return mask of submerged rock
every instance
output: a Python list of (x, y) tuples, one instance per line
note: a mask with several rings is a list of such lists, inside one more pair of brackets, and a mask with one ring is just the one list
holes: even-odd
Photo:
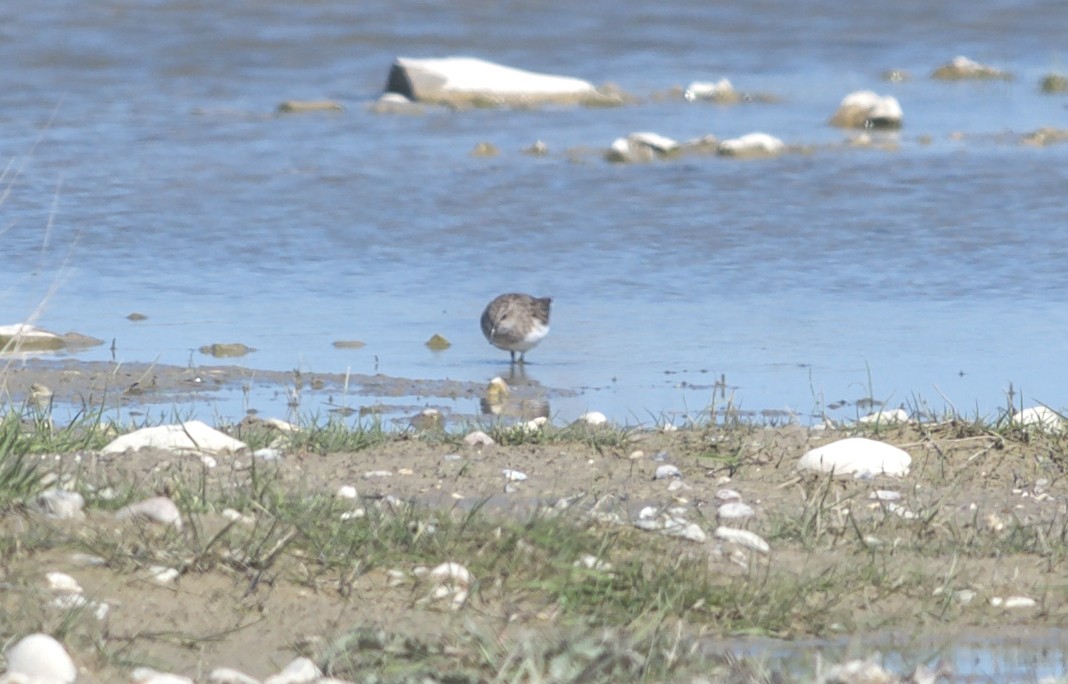
[(685, 89), (684, 98), (690, 102), (701, 100), (710, 101), (722, 104), (734, 104), (742, 97), (727, 78), (721, 78), (718, 82), (693, 82)]
[(213, 344), (201, 346), (199, 350), (202, 354), (209, 355), (218, 358), (241, 357), (256, 350), (242, 343), (213, 343)]
[(889, 96), (880, 96), (874, 92), (865, 90), (851, 93), (844, 98), (829, 122), (833, 125), (846, 128), (900, 128), (902, 124), (903, 112), (901, 107), (896, 98)]
[(755, 132), (737, 138), (725, 140), (719, 143), (717, 153), (722, 156), (727, 156), (745, 158), (764, 157), (775, 156), (785, 151), (785, 144), (781, 140), (765, 133)]
[(1011, 74), (997, 68), (979, 63), (964, 56), (956, 56), (948, 63), (939, 67), (933, 72), (932, 77), (939, 80), (996, 79), (1008, 80), (1012, 78)]
[(650, 132), (637, 132), (630, 134), (624, 138), (619, 138), (614, 141), (604, 156), (607, 161), (618, 163), (642, 163), (669, 156), (678, 151), (679, 143), (672, 139)]
[(1040, 90), (1045, 93), (1068, 93), (1068, 77), (1060, 74), (1049, 74), (1044, 77), (1040, 83)]
[(103, 341), (80, 333), (70, 332), (62, 335), (39, 328), (29, 324), (20, 323), (11, 325), (0, 325), (0, 353), (17, 353), (59, 351), (64, 349), (94, 346), (104, 343)]
[(911, 456), (903, 450), (888, 444), (865, 438), (846, 438), (808, 451), (801, 458), (798, 464), (799, 469), (839, 475), (851, 474), (857, 477), (872, 476), (882, 474), (901, 476), (907, 475), (911, 464)]
[(526, 71), (471, 57), (452, 57), (425, 59), (398, 57), (390, 69), (387, 79), (386, 92), (398, 94), (412, 101), (461, 106), (484, 106), (558, 104), (610, 104), (622, 100), (601, 92), (589, 82), (576, 78)]
[(280, 113), (297, 113), (320, 112), (324, 111), (333, 112), (337, 112), (344, 111), (344, 106), (337, 102), (332, 100), (288, 100), (281, 103), (276, 110)]

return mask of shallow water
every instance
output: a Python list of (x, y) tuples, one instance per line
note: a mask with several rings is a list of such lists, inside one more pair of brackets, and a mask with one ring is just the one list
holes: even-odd
[[(1004, 406), (1011, 383), (1015, 403), (1065, 406), (1066, 373), (1059, 347), (1068, 316), (1060, 300), (1066, 288), (1068, 144), (1039, 149), (1019, 145), (1018, 136), (1044, 126), (1066, 127), (1068, 98), (1038, 92), (1039, 77), (1060, 68), (1068, 5), (1051, 2), (907, 2), (860, 8), (834, 2), (620, 3), (232, 2), (11, 2), (0, 8), (1, 159), (8, 160), (1, 224), (0, 324), (29, 319), (56, 331), (76, 330), (108, 341), (77, 358), (115, 360), (191, 364), (214, 362), (196, 351), (202, 344), (239, 341), (258, 349), (240, 362), (254, 368), (482, 381), (508, 371), (507, 357), (482, 340), (477, 317), (491, 296), (512, 289), (555, 297), (551, 335), (530, 356), (527, 375), (545, 385), (583, 391), (551, 405), (561, 421), (595, 408), (624, 423), (676, 418), (706, 408), (721, 377), (741, 409), (855, 417), (861, 399), (991, 416)], [(369, 113), (394, 57), (469, 54), (515, 66), (617, 83), (641, 103), (614, 109), (431, 111), (411, 117)], [(680, 140), (712, 133), (723, 138), (761, 130), (814, 151), (758, 162), (699, 157), (639, 166), (611, 166), (599, 157), (614, 137), (649, 129)], [(851, 136), (825, 124), (844, 94), (863, 87), (897, 96), (905, 110), (905, 129), (885, 136), (894, 152), (842, 147)], [(671, 87), (726, 76), (743, 92), (775, 94), (780, 102), (722, 107), (664, 96)], [(927, 76), (958, 53), (1009, 70), (1015, 81), (940, 84)], [(346, 106), (344, 113), (278, 117), (278, 102), (332, 97)], [(224, 416), (244, 410), (235, 392), (207, 410)], [(285, 410), (277, 392), (252, 401), (265, 414)], [(434, 400), (452, 411), (478, 413), (471, 401)], [(433, 353), (422, 344), (437, 332), (454, 345)], [(496, 158), (468, 154), (482, 140), (502, 150)], [(539, 159), (519, 150), (543, 139), (551, 153)], [(880, 80), (888, 68), (912, 74), (904, 84)], [(367, 342), (359, 351), (334, 349), (341, 338)]]

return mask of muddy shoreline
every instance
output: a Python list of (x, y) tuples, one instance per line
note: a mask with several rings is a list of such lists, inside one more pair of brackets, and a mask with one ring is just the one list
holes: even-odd
[[(459, 524), (475, 512), (492, 520), (537, 521), (555, 515), (595, 534), (622, 535), (621, 557), (611, 557), (618, 565), (636, 553), (640, 568), (651, 568), (668, 558), (691, 567), (696, 561), (739, 594), (752, 592), (751, 616), (725, 609), (719, 598), (670, 614), (679, 634), (759, 662), (796, 662), (776, 681), (808, 681), (791, 668), (810, 666), (812, 650), (865, 659), (877, 651), (896, 651), (909, 668), (950, 657), (967, 643), (977, 646), (982, 657), (1000, 647), (1030, 649), (1036, 653), (1065, 644), (1068, 599), (1061, 586), (1068, 550), (1068, 437), (956, 420), (895, 426), (772, 427), (750, 424), (696, 426), (681, 430), (608, 428), (610, 440), (602, 432), (526, 438), (514, 431), (499, 445), (467, 446), (444, 435), (423, 435), (406, 429), (360, 450), (285, 445), (268, 461), (243, 453), (213, 457), (148, 450), (107, 456), (96, 450), (41, 455), (40, 464), (52, 478), (87, 494), (87, 517), (75, 525), (10, 514), (0, 519), (3, 540), (13, 549), (0, 564), (0, 578), (9, 589), (0, 600), (10, 631), (55, 630), (71, 617), (49, 608), (42, 575), (46, 571), (69, 572), (91, 597), (113, 606), (105, 623), (77, 615), (65, 641), (81, 667), (80, 683), (126, 680), (129, 663), (145, 664), (201, 680), (213, 667), (235, 667), (260, 678), (276, 671), (297, 654), (324, 661), (349, 630), (371, 630), (413, 644), (424, 675), (474, 630), (488, 630), (504, 645), (556, 639), (590, 620), (601, 625), (606, 617), (573, 615), (535, 584), (511, 589), (515, 581), (479, 557), (430, 559), (469, 563), (480, 580), (474, 596), (460, 611), (441, 608), (426, 600), (426, 588), (410, 578), (413, 566), (429, 560), (425, 556), (391, 555), (389, 561), (362, 559), (357, 547), (344, 570), (319, 567), (315, 546), (287, 549), (268, 572), (221, 561), (188, 565), (191, 569), (171, 583), (154, 582), (148, 573), (156, 563), (183, 566), (213, 544), (226, 545), (222, 501), (256, 521), (257, 530), (278, 517), (253, 495), (265, 480), (292, 501), (332, 501), (342, 485), (357, 491), (353, 510), (411, 517), (412, 530), (448, 520)], [(34, 385), (47, 385), (64, 402), (120, 397), (130, 407), (252, 382), (303, 386), (329, 396), (347, 381), (340, 375), (251, 372), (236, 366), (200, 367), (28, 362), (5, 372), (11, 398), (31, 397)], [(847, 436), (860, 434), (902, 448), (913, 457), (907, 477), (815, 478), (797, 472), (796, 463), (805, 451)], [(170, 495), (188, 518), (182, 533), (116, 526), (114, 497)], [(369, 376), (354, 378), (361, 395), (481, 396), (484, 386)], [(710, 537), (704, 542), (668, 538), (633, 526), (643, 509), (680, 512)], [(714, 536), (722, 525), (752, 531), (770, 543), (770, 554), (745, 552)], [(725, 519), (723, 490), (731, 490), (754, 511), (744, 519)], [(804, 596), (773, 619), (763, 607), (782, 600), (783, 590)], [(99, 644), (119, 645), (122, 657), (99, 658)], [(257, 421), (226, 429), (241, 439)], [(673, 465), (678, 476), (657, 478), (659, 467)], [(291, 538), (299, 541), (312, 532), (294, 525)], [(757, 676), (709, 681), (771, 681)], [(344, 510), (331, 503), (328, 514), (336, 518)], [(86, 563), (86, 554), (102, 557), (103, 563)], [(775, 639), (737, 639), (751, 633)]]

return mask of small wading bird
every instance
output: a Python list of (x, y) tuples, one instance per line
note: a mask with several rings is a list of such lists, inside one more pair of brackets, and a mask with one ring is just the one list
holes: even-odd
[(517, 293), (509, 293), (498, 296), (489, 303), (481, 317), (481, 329), (486, 338), (493, 346), (510, 352), (512, 364), (516, 363), (516, 352), (519, 352), (519, 363), (524, 364), (524, 353), (537, 345), (549, 332), (549, 322), (551, 298), (536, 298), (529, 295)]

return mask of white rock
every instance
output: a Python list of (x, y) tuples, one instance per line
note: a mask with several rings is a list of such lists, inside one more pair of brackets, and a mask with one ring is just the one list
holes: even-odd
[(758, 552), (766, 554), (770, 552), (770, 547), (766, 541), (757, 534), (744, 530), (720, 526), (715, 530), (714, 535), (717, 538), (727, 542), (737, 544)]
[(105, 454), (116, 454), (148, 448), (153, 448), (179, 452), (235, 453), (248, 448), (244, 443), (210, 427), (201, 421), (193, 420), (185, 423), (143, 428), (115, 439), (101, 451)]
[(1037, 605), (1037, 601), (1032, 598), (1024, 596), (1012, 596), (1004, 598), (998, 597), (991, 598), (990, 602), (992, 606), (1010, 609), (1030, 608)]
[(524, 481), (528, 479), (528, 476), (524, 473), (520, 471), (511, 469), (503, 469), (502, 473), (507, 481), (512, 482)]
[(575, 78), (530, 72), (470, 57), (452, 57), (429, 59), (398, 57), (390, 69), (386, 91), (400, 94), (414, 101), (461, 103), (476, 102), (480, 99), (504, 102), (577, 101), (598, 96), (596, 88), (589, 82)]
[(907, 452), (891, 445), (865, 438), (846, 438), (808, 451), (801, 458), (798, 464), (799, 469), (842, 475), (851, 474), (857, 477), (864, 477), (885, 474), (897, 476), (907, 475), (911, 464), (911, 458)]
[(880, 96), (874, 92), (865, 90), (851, 93), (843, 99), (831, 120), (832, 125), (854, 128), (898, 128), (902, 125), (903, 111), (897, 99), (891, 96)]
[(667, 492), (676, 492), (682, 490), (687, 490), (692, 489), (692, 487), (680, 479), (674, 477), (669, 483), (667, 487)]
[(754, 516), (755, 512), (753, 508), (741, 501), (735, 501), (722, 504), (717, 511), (717, 516), (721, 519), (744, 519)]
[(550, 422), (546, 416), (539, 416), (523, 423), (518, 427), (529, 434), (540, 430)]
[(495, 442), (489, 435), (482, 431), (476, 430), (466, 435), (463, 440), (463, 443), (468, 446), (490, 446), (495, 444)]
[(179, 569), (163, 566), (154, 565), (149, 567), (149, 571), (152, 576), (153, 580), (160, 584), (169, 584), (175, 581), (180, 575)]
[(160, 672), (148, 667), (137, 667), (131, 673), (131, 681), (137, 684), (195, 684), (193, 680), (187, 677), (169, 673)]
[(221, 515), (224, 519), (244, 525), (248, 526), (252, 526), (255, 524), (256, 520), (254, 516), (244, 514), (232, 508), (226, 508), (222, 510)]
[(669, 515), (661, 515), (654, 517), (644, 517), (639, 513), (639, 519), (634, 522), (635, 526), (642, 530), (658, 532), (667, 536), (678, 537), (699, 543), (706, 542), (707, 535), (701, 526), (682, 518)]
[(756, 132), (744, 135), (737, 138), (725, 140), (719, 143), (717, 153), (724, 156), (745, 157), (772, 156), (782, 153), (785, 149), (783, 141), (770, 135)]
[(39, 633), (26, 636), (6, 651), (7, 675), (20, 675), (33, 684), (71, 684), (77, 679), (77, 669), (62, 644), (49, 635)]
[(675, 465), (665, 464), (657, 467), (654, 473), (654, 480), (682, 477), (682, 473)]
[(900, 493), (892, 490), (877, 490), (869, 494), (869, 498), (878, 501), (897, 501), (902, 498)]
[(349, 485), (342, 485), (335, 494), (336, 498), (345, 499), (355, 499), (359, 496), (356, 487)]
[(369, 471), (364, 473), (363, 476), (364, 479), (370, 479), (392, 477), (394, 473), (388, 470), (376, 470), (374, 471)]
[(1028, 428), (1035, 428), (1043, 432), (1058, 434), (1065, 431), (1066, 423), (1063, 417), (1057, 412), (1044, 406), (1035, 406), (1016, 412), (1012, 417), (1013, 424)]
[(175, 503), (169, 497), (161, 496), (147, 499), (127, 506), (116, 512), (116, 518), (122, 520), (143, 520), (164, 525), (171, 525), (180, 530), (182, 526), (181, 514)]
[(603, 560), (602, 560), (591, 554), (584, 554), (573, 564), (577, 567), (582, 567), (588, 569), (607, 572), (612, 570), (612, 564)]
[(322, 673), (313, 661), (305, 657), (298, 657), (289, 663), (282, 671), (263, 680), (263, 684), (311, 684), (318, 681), (322, 677)]
[(727, 488), (723, 488), (716, 491), (714, 496), (718, 500), (723, 502), (740, 501), (742, 498), (741, 494), (735, 490)]
[(244, 673), (232, 668), (217, 668), (208, 675), (208, 684), (260, 684), (259, 680), (247, 675)]
[(453, 562), (447, 562), (439, 565), (429, 572), (429, 577), (431, 581), (439, 585), (449, 585), (458, 586), (466, 588), (470, 586), (472, 579), (470, 572), (461, 564)]
[(908, 413), (904, 410), (899, 408), (888, 411), (879, 411), (860, 417), (857, 422), (864, 424), (895, 425), (898, 424), (908, 423), (910, 419)]
[(283, 452), (277, 448), (265, 447), (253, 452), (252, 456), (257, 459), (265, 461), (273, 461), (278, 460), (283, 457)]
[(50, 590), (55, 592), (80, 594), (83, 593), (83, 589), (76, 579), (66, 573), (55, 571), (46, 573), (46, 581)]
[(583, 423), (593, 426), (599, 426), (607, 423), (607, 417), (603, 413), (596, 411), (591, 411), (580, 416), (576, 422)]
[(829, 667), (820, 680), (821, 684), (896, 684), (902, 680), (876, 663), (869, 661), (854, 660)]
[(36, 499), (38, 509), (50, 518), (59, 519), (79, 519), (84, 517), (84, 499), (81, 494), (53, 487), (41, 492)]

